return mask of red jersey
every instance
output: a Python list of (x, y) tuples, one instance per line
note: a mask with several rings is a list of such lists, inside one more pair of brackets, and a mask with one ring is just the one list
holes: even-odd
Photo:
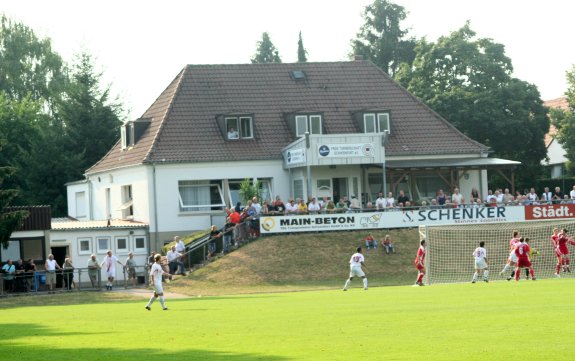
[(232, 212), (229, 217), (231, 222), (235, 224), (241, 223), (240, 222), (240, 214), (237, 212)]
[(560, 234), (558, 238), (557, 239), (557, 246), (559, 250), (562, 254), (568, 254), (569, 252), (567, 247), (567, 243), (570, 243), (571, 245), (575, 245), (575, 241), (569, 238), (564, 234)]
[(525, 243), (520, 243), (516, 246), (515, 253), (520, 260), (527, 260), (529, 259), (530, 249), (529, 245)]
[(519, 238), (512, 238), (509, 242), (510, 250), (513, 251), (515, 250), (517, 245), (520, 243)]
[(415, 264), (418, 265), (424, 265), (425, 258), (426, 252), (425, 247), (422, 245), (421, 245), (418, 250), (417, 255), (414, 261)]

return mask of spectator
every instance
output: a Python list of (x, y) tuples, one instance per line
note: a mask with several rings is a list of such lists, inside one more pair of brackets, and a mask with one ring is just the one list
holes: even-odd
[(455, 187), (453, 193), (451, 197), (451, 200), (455, 207), (459, 206), (465, 203), (465, 200), (463, 196), (459, 191), (459, 188)]
[(349, 207), (350, 210), (354, 212), (358, 212), (361, 211), (361, 204), (358, 198), (354, 195), (352, 195), (352, 198)]
[(224, 226), (223, 239), (223, 252), (226, 253), (230, 251), (231, 247), (233, 244), (233, 236), (235, 225), (232, 221), (229, 215), (226, 219), (226, 222)]
[(544, 190), (544, 191), (541, 197), (541, 201), (542, 201), (546, 204), (550, 204), (553, 198), (553, 193), (550, 192), (549, 187), (545, 187)]
[(345, 200), (343, 197), (337, 202), (336, 207), (336, 212), (343, 212), (347, 211), (348, 207), (346, 203), (345, 204)]
[(176, 236), (175, 235), (174, 240), (176, 243), (176, 252), (177, 252), (183, 255), (185, 253), (186, 249), (186, 247), (183, 241), (180, 236)]
[(437, 209), (442, 207), (442, 206), (438, 204), (438, 200), (436, 198), (432, 198), (430, 202), (430, 204), (429, 208), (432, 209)]
[(321, 208), (320, 204), (318, 203), (316, 198), (314, 197), (313, 196), (312, 200), (307, 207), (309, 212), (312, 213), (316, 214), (320, 212)]
[(298, 211), (298, 205), (296, 204), (294, 199), (292, 197), (286, 205), (286, 214), (296, 214)]
[[(218, 228), (214, 225), (211, 226), (210, 237), (210, 241), (208, 244), (208, 260), (212, 260), (210, 259), (215, 256), (216, 250), (216, 241), (217, 239), (222, 237), (222, 235), (221, 231), (217, 229)], [(255, 210), (251, 211), (255, 214)], [(251, 210), (248, 210), (248, 215), (250, 211)]]
[(563, 200), (562, 199), (561, 204), (572, 204), (573, 202), (571, 198), (570, 199), (569, 195), (565, 194)]
[(136, 261), (135, 261), (133, 256), (133, 252), (129, 252), (127, 258), (125, 262), (125, 268), (128, 282), (130, 280), (132, 284), (132, 288), (136, 286)]
[(481, 198), (479, 194), (479, 192), (477, 188), (473, 187), (471, 193), (471, 200), (475, 200), (479, 199), (480, 200)]
[[(87, 263), (88, 273), (91, 284), (93, 288), (99, 287), (98, 276), (98, 275), (100, 271), (100, 264), (97, 259), (95, 254), (92, 254), (90, 258)], [(153, 255), (156, 253), (154, 252), (151, 254)]]
[(496, 190), (494, 194), (496, 199), (497, 205), (503, 205), (504, 203), (504, 199), (503, 194), (499, 191), (501, 190)]
[(302, 198), (303, 199), (299, 199), (299, 202), (297, 208), (297, 213), (300, 214), (307, 214), (308, 212), (308, 208), (307, 204), (306, 204), (304, 199)]
[(488, 204), (492, 204), (497, 203), (497, 199), (495, 195), (494, 195), (492, 190), (490, 188), (488, 191), (488, 194), (485, 199), (485, 203)]
[(376, 250), (377, 242), (375, 238), (373, 237), (372, 233), (368, 233), (368, 234), (364, 239), (367, 251), (371, 248), (374, 250)]
[(19, 292), (26, 292), (27, 290), (26, 282), (24, 265), (22, 259), (18, 259), (15, 265), (15, 270), (14, 287), (14, 291)]
[(560, 203), (564, 198), (564, 194), (565, 193), (561, 192), (560, 187), (555, 187), (555, 190), (553, 194), (553, 203)]
[(378, 197), (376, 200), (376, 208), (379, 210), (386, 208), (387, 204), (386, 198), (384, 197), (383, 192), (379, 192)]
[(399, 195), (397, 201), (399, 203), (403, 203), (405, 205), (409, 200), (409, 198), (405, 193), (403, 189), (399, 191)]
[(170, 250), (171, 251), (168, 251), (166, 255), (168, 263), (169, 270), (169, 274), (173, 275), (178, 273), (178, 269), (179, 270), (181, 274), (185, 276), (186, 274), (185, 265), (181, 262), (180, 258), (182, 255), (176, 251), (176, 247), (172, 246)]
[(260, 215), (262, 206), (261, 205), (258, 201), (258, 198), (254, 196), (252, 199), (252, 203), (251, 205), (255, 211), (255, 215), (259, 216)]
[(318, 200), (318, 204), (320, 205), (320, 209), (323, 210), (324, 210), (328, 202), (328, 198), (327, 196), (323, 196), (322, 198)]
[(36, 270), (36, 266), (33, 260), (34, 259), (28, 259), (24, 266), (26, 284), (29, 292), (31, 290), (34, 280), (34, 278)]
[(227, 134), (229, 140), (230, 139), (239, 139), (239, 135), (237, 131), (232, 127), (230, 127)]
[(242, 211), (241, 202), (237, 202), (235, 207), (234, 208), (236, 212), (241, 213)]
[(47, 259), (45, 263), (46, 277), (46, 283), (48, 284), (49, 288), (49, 293), (54, 293), (53, 289), (56, 284), (56, 269), (61, 269), (60, 265), (54, 260), (54, 256), (51, 254), (49, 254)]
[(334, 204), (333, 200), (329, 200), (325, 208), (328, 213), (334, 213), (336, 208), (335, 204)]
[(571, 199), (575, 199), (575, 184), (570, 192), (570, 197)]
[(13, 291), (14, 285), (14, 279), (16, 271), (15, 265), (13, 263), (11, 259), (7, 259), (6, 265), (5, 263), (2, 268), (2, 272), (4, 273), (4, 289), (9, 292)]
[(385, 250), (386, 254), (395, 253), (396, 253), (394, 244), (390, 236), (391, 235), (385, 235), (384, 239), (382, 239), (381, 243)]
[(528, 201), (529, 199), (530, 204), (538, 204), (539, 198), (534, 188), (530, 188), (530, 191), (527, 195)]
[(263, 203), (260, 214), (268, 214), (276, 208), (272, 206), (271, 207), (268, 201), (267, 200)]
[(388, 195), (386, 199), (386, 205), (388, 208), (392, 208), (396, 206), (395, 205), (396, 203), (392, 192), (388, 192)]
[(367, 202), (365, 211), (368, 212), (372, 212), (376, 211), (376, 208), (374, 207), (372, 202)]
[(511, 194), (508, 188), (507, 187), (504, 191), (503, 198), (503, 203), (506, 205), (508, 205), (513, 203), (514, 199), (513, 195)]
[(73, 272), (74, 272), (74, 267), (71, 259), (67, 254), (66, 256), (62, 267), (63, 269), (63, 274), (64, 286), (62, 287), (65, 287), (67, 291), (71, 291), (73, 289), (71, 288), (76, 288), (76, 284), (75, 284)]
[(439, 189), (437, 193), (436, 200), (437, 205), (442, 206), (444, 206), (445, 205), (447, 201), (447, 197), (444, 192), (443, 189)]

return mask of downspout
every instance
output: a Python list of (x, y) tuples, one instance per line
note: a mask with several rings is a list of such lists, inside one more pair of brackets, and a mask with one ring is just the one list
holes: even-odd
[(89, 189), (88, 188), (89, 194), (89, 205), (90, 203), (89, 210), (89, 220), (93, 220), (93, 186), (90, 177), (87, 177), (87, 178)]
[[(155, 163), (152, 163), (153, 171), (153, 193), (154, 205), (153, 209), (154, 215), (154, 229), (155, 239), (156, 245), (159, 239), (158, 224), (157, 200), (156, 170)], [(151, 249), (148, 249), (148, 254), (151, 254)], [(151, 246), (150, 242), (148, 242), (148, 247), (150, 248)]]

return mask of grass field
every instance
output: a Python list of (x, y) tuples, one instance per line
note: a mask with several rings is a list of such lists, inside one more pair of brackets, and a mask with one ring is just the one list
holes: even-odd
[[(0, 347), (2, 360), (38, 360), (42, 359), (75, 360), (398, 360), (573, 360), (575, 356), (575, 329), (569, 324), (574, 317), (575, 279), (557, 279), (555, 280), (439, 285), (427, 287), (396, 286), (371, 288), (365, 292), (356, 279), (350, 291), (332, 290), (175, 299), (167, 299), (168, 311), (162, 311), (157, 302), (150, 313), (144, 309), (145, 299), (112, 299), (109, 293), (73, 294), (15, 298), (0, 301)], [(43, 297), (51, 302), (66, 304), (38, 306)]]

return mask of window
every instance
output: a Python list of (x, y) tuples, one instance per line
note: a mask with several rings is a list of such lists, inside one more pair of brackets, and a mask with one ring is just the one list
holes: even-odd
[(90, 255), (92, 252), (92, 239), (90, 238), (78, 238), (78, 247), (79, 245), (78, 254), (81, 255)]
[(221, 181), (213, 181), (204, 180), (200, 181), (179, 181), (179, 195), (180, 211), (193, 212), (217, 210), (222, 210), (225, 206), (224, 200), (221, 188)]
[[(240, 192), (240, 185), (243, 180), (229, 180), (228, 184), (229, 186), (228, 198), (231, 206), (235, 206), (239, 202), (244, 206)], [(257, 179), (260, 183), (261, 194), (260, 204), (263, 204), (263, 201), (267, 200), (271, 200), (271, 179)]]
[(122, 150), (123, 150), (134, 145), (134, 129), (133, 122), (129, 122), (121, 126), (121, 136)]
[(303, 180), (299, 179), (298, 180), (294, 180), (293, 183), (294, 198), (297, 198), (304, 199), (304, 184)]
[(79, 218), (86, 217), (86, 201), (85, 192), (83, 191), (81, 192), (77, 192), (75, 193), (76, 213), (76, 217)]
[(363, 118), (364, 122), (364, 133), (381, 133), (385, 132), (390, 133), (390, 120), (389, 113), (367, 113), (369, 114), (364, 114)]
[(119, 253), (127, 253), (128, 251), (128, 239), (125, 237), (117, 237), (115, 238), (116, 244), (116, 251)]
[(141, 251), (145, 252), (147, 251), (146, 246), (146, 237), (142, 236), (137, 236), (134, 238), (135, 248), (134, 246), (135, 251)]
[(225, 118), (227, 133), (227, 139), (233, 140), (240, 139), (249, 139), (253, 138), (253, 126), (251, 117), (229, 117)]
[(97, 253), (101, 254), (105, 254), (110, 248), (110, 237), (100, 237), (96, 238), (97, 249)]
[(320, 190), (324, 190), (331, 191), (331, 180), (329, 179), (318, 179), (317, 182), (317, 189)]
[(121, 138), (122, 150), (126, 149), (128, 146), (128, 142), (126, 137), (127, 133), (126, 130), (126, 126), (124, 125), (122, 126), (121, 127)]
[(320, 115), (298, 115), (295, 117), (296, 127), (296, 136), (304, 136), (307, 131), (311, 134), (322, 134), (322, 119)]
[(122, 204), (120, 208), (122, 212), (122, 219), (128, 219), (133, 217), (133, 205), (132, 190), (132, 186), (130, 185), (124, 185), (126, 186), (122, 186), (121, 190), (122, 194)]

